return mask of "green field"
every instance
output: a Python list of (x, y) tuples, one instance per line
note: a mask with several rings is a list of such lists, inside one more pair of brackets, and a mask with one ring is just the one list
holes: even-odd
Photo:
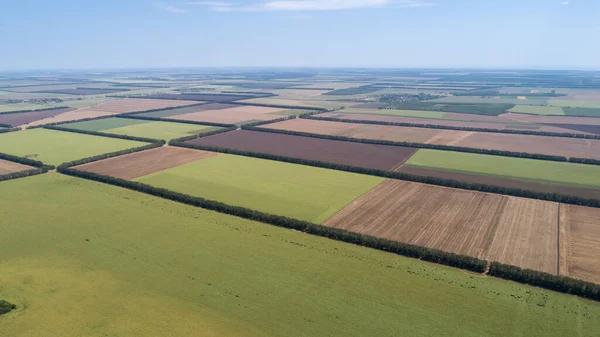
[(350, 108), (348, 109), (344, 109), (336, 112), (342, 113), (363, 114), (388, 115), (393, 116), (416, 117), (423, 118), (442, 119), (447, 112), (436, 111), (414, 110), (404, 110), (382, 109), (354, 109)]
[(526, 99), (520, 99), (516, 97), (488, 96), (481, 97), (479, 96), (450, 96), (434, 100), (430, 102), (461, 103), (501, 103), (506, 104), (529, 105), (544, 105), (548, 101), (548, 97), (539, 97), (522, 95)]
[(3, 104), (5, 105), (0, 104), (0, 113), (15, 111), (26, 110), (35, 110), (46, 109), (53, 106), (49, 105), (47, 106), (45, 105), (34, 104), (26, 103), (16, 103), (14, 104)]
[(30, 336), (70, 337), (79, 336), (255, 336), (266, 337), (313, 336), (349, 337), (380, 336), (530, 336), (534, 337), (597, 336), (600, 329), (600, 307), (598, 303), (493, 278), (484, 278), (458, 270), (224, 215), (85, 180), (50, 173), (0, 183), (0, 208), (3, 220), (0, 226), (0, 297), (17, 305), (17, 310), (0, 317), (0, 336)]
[(515, 107), (509, 110), (509, 112), (518, 113), (532, 114), (543, 115), (565, 115), (565, 111), (560, 107), (546, 106), (524, 105), (516, 105)]
[(0, 152), (18, 156), (26, 157), (44, 162), (45, 164), (58, 165), (65, 162), (97, 155), (145, 145), (147, 143), (80, 134), (69, 132), (58, 131), (39, 128), (22, 131), (6, 133), (0, 134)]
[(574, 101), (576, 100), (549, 100), (547, 105), (562, 107), (583, 108), (589, 108), (594, 109), (599, 108), (600, 110), (600, 102)]
[(239, 156), (223, 154), (135, 179), (137, 181), (191, 195), (270, 213), (318, 223), (323, 222), (342, 208), (383, 181), (382, 178), (319, 168)]
[(217, 127), (181, 123), (177, 123), (131, 119), (119, 118), (108, 118), (104, 119), (72, 123), (63, 126), (65, 127), (82, 130), (96, 131), (114, 134), (125, 135), (148, 138), (163, 139), (167, 141), (173, 139), (200, 133), (207, 132), (218, 129)]
[(445, 170), (511, 178), (516, 179), (542, 181), (554, 183), (592, 187), (600, 188), (600, 166), (571, 163), (508, 157), (477, 154), (435, 150), (421, 149), (404, 164), (409, 166)]

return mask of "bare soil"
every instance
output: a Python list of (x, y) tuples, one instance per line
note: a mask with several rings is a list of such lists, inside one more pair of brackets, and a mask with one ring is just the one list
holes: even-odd
[(36, 168), (34, 167), (33, 167), (14, 162), (1, 159), (0, 160), (0, 175), (1, 175), (27, 170), (31, 170)]
[(560, 211), (561, 220), (560, 252), (560, 264), (561, 274), (591, 282), (600, 283), (600, 209), (594, 208), (562, 204)]

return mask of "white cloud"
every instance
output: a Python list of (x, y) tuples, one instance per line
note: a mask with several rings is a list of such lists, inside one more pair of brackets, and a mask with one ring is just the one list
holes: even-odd
[(171, 13), (187, 13), (188, 11), (184, 9), (165, 3), (161, 2), (154, 2), (153, 5), (157, 8), (164, 10)]
[(571, 3), (568, 1), (564, 1), (559, 4), (563, 5), (568, 5)]
[(265, 11), (322, 11), (341, 10), (365, 8), (380, 8), (393, 5), (395, 7), (419, 7), (432, 6), (433, 4), (420, 1), (386, 0), (269, 0), (246, 5), (236, 5), (230, 2), (212, 1), (200, 1), (186, 2), (187, 5), (202, 5), (211, 7), (212, 10), (219, 11), (248, 11), (252, 12)]

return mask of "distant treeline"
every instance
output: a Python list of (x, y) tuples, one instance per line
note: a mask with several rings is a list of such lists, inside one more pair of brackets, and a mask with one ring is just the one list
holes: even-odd
[(528, 93), (524, 93), (520, 94), (518, 93), (503, 93), (497, 90), (471, 90), (473, 91), (461, 92), (456, 92), (452, 94), (455, 96), (492, 96), (507, 97), (511, 97), (516, 98), (520, 96), (535, 97), (559, 97), (566, 96), (568, 95), (554, 92), (546, 93), (548, 92)]
[(368, 85), (367, 86), (363, 86), (343, 89), (334, 90), (326, 93), (323, 93), (323, 95), (353, 95), (370, 93), (382, 90), (382, 88), (372, 87), (374, 86)]
[(17, 110), (15, 111), (0, 112), (0, 115), (15, 114), (23, 113), (36, 112), (53, 110), (64, 109), (69, 109), (69, 107), (65, 106), (61, 106), (59, 107), (55, 107), (40, 109)]
[(175, 119), (160, 117), (141, 116), (133, 115), (117, 115), (113, 117), (120, 118), (133, 119), (153, 121), (168, 122), (175, 123), (188, 124), (208, 126), (228, 128), (234, 126), (233, 124), (229, 124), (209, 122), (198, 121), (184, 120)]
[(515, 107), (515, 104), (493, 103), (453, 103), (430, 101), (425, 102), (419, 101), (414, 101), (390, 103), (383, 101), (385, 105), (382, 109), (411, 110), (436, 111), (445, 112), (449, 112), (480, 115), (497, 116)]
[(401, 255), (481, 273), (485, 271), (488, 262), (472, 257), (450, 253), (424, 247), (412, 245), (365, 235), (338, 229), (331, 228), (309, 222), (261, 212), (242, 207), (229, 205), (220, 202), (192, 196), (145, 184), (90, 172), (76, 170), (69, 167), (81, 164), (80, 162), (92, 162), (95, 158), (88, 158), (80, 161), (61, 165), (57, 168), (59, 172), (65, 174), (109, 184), (198, 207), (269, 224), (285, 228), (292, 229), (314, 235), (363, 246)]
[(0, 159), (14, 162), (30, 166), (35, 167), (35, 169), (26, 170), (0, 175), (0, 182), (3, 181), (25, 177), (45, 173), (50, 170), (55, 168), (54, 166), (46, 165), (40, 161), (30, 159), (7, 154), (3, 153), (0, 153)]
[(251, 106), (270, 107), (274, 108), (291, 109), (310, 110), (314, 110), (322, 112), (328, 111), (327, 109), (315, 107), (299, 106), (284, 105), (274, 104), (251, 103), (249, 102), (226, 102), (229, 104), (240, 105)]
[(160, 143), (165, 144), (165, 141), (160, 139), (156, 139), (140, 137), (127, 135), (114, 134), (102, 132), (86, 130), (67, 128), (68, 127), (52, 126), (46, 126), (43, 128), (47, 129), (68, 132), (83, 134), (97, 136), (127, 140), (143, 142), (154, 143)]
[(515, 266), (507, 265), (496, 262), (492, 262), (489, 272), (489, 275), (517, 282), (578, 296), (592, 300), (600, 301), (600, 285), (580, 280), (574, 279), (568, 277), (560, 276), (527, 269), (522, 269)]
[(432, 149), (448, 151), (471, 153), (491, 155), (510, 157), (553, 161), (566, 162), (568, 161), (567, 157), (541, 154), (535, 154), (520, 152), (503, 151), (453, 146), (421, 143), (399, 142), (385, 140), (354, 138), (342, 136), (319, 134), (277, 129), (263, 128), (245, 127), (246, 130), (283, 134), (306, 137), (343, 141), (371, 144), (419, 148)]
[(570, 138), (600, 139), (600, 135), (596, 135), (577, 133), (562, 133), (538, 131), (509, 129), (495, 129), (485, 128), (469, 127), (451, 126), (431, 124), (425, 124), (401, 122), (392, 122), (380, 121), (338, 118), (313, 116), (301, 115), (300, 118), (316, 120), (339, 122), (347, 123), (380, 125), (422, 128), (448, 130), (469, 131), (493, 133), (514, 134), (532, 135), (541, 136), (559, 137)]
[(155, 143), (151, 143), (140, 147), (126, 149), (114, 152), (102, 154), (90, 157), (84, 158), (61, 164), (57, 167), (57, 171), (61, 172), (59, 168), (63, 167), (64, 168), (81, 165), (88, 163), (115, 157), (127, 154), (139, 152), (160, 147), (161, 147), (165, 144), (162, 142)]
[(250, 129), (259, 126), (281, 122), (289, 120), (294, 119), (297, 117), (295, 116), (287, 116), (276, 119), (270, 120), (259, 121), (243, 124), (240, 129)]
[(227, 132), (236, 130), (238, 128), (235, 126), (229, 126), (231, 127), (222, 128), (210, 131), (192, 135), (179, 138), (176, 139), (176, 141), (181, 142), (183, 142), (191, 140), (209, 136)]

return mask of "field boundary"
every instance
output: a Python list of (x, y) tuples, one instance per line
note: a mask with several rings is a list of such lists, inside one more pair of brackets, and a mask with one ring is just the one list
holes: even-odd
[(36, 175), (45, 173), (55, 168), (54, 166), (45, 164), (40, 161), (30, 159), (16, 156), (0, 152), (0, 159), (17, 163), (30, 166), (35, 167), (35, 169), (26, 170), (0, 175), (0, 182), (14, 179)]
[(224, 128), (235, 126), (234, 124), (217, 123), (209, 122), (198, 121), (184, 120), (167, 118), (159, 117), (139, 116), (135, 115), (116, 115), (115, 118), (135, 119), (140, 120), (156, 121), (163, 122), (186, 124), (200, 125), (207, 126), (222, 127), (226, 127)]
[(59, 131), (76, 133), (103, 137), (119, 139), (135, 141), (151, 143), (155, 143), (166, 144), (164, 140), (125, 135), (114, 134), (102, 132), (86, 130), (74, 129), (64, 127), (56, 126), (45, 126), (44, 128), (46, 129)]
[(48, 111), (62, 109), (69, 109), (76, 110), (73, 108), (71, 108), (67, 106), (60, 106), (58, 107), (54, 107), (42, 109), (35, 109), (23, 110), (9, 111), (0, 113), (0, 115), (16, 114), (23, 113), (37, 112), (44, 111)]
[(239, 155), (257, 158), (291, 163), (337, 170), (407, 181), (422, 183), (432, 185), (475, 191), (512, 196), (577, 205), (600, 208), (600, 200), (553, 193), (545, 193), (499, 186), (470, 183), (456, 180), (425, 176), (360, 167), (297, 158), (263, 153), (238, 150), (235, 149), (191, 144), (184, 142), (188, 140), (200, 138), (200, 137), (186, 139), (175, 139), (170, 141), (168, 145), (222, 153)]
[(433, 124), (425, 124), (402, 122), (390, 122), (340, 118), (340, 119), (329, 117), (309, 116), (301, 115), (299, 118), (315, 120), (336, 122), (356, 124), (364, 124), (390, 126), (410, 127), (445, 130), (466, 131), (509, 134), (516, 134), (531, 135), (555, 137), (593, 139), (600, 139), (600, 135), (590, 135), (578, 133), (561, 133), (538, 131), (519, 130), (507, 129), (495, 129), (485, 128), (469, 127), (449, 126)]
[[(331, 111), (330, 110), (322, 108), (315, 107), (299, 106), (284, 105), (272, 104), (252, 103), (248, 102), (249, 103), (243, 102), (234, 101), (232, 102), (227, 102), (228, 104), (241, 105), (251, 106), (268, 107), (287, 109), (291, 109), (306, 110), (320, 111), (321, 112), (319, 113)], [(257, 97), (260, 98), (264, 98), (262, 97)], [(252, 98), (247, 98), (250, 99)]]

